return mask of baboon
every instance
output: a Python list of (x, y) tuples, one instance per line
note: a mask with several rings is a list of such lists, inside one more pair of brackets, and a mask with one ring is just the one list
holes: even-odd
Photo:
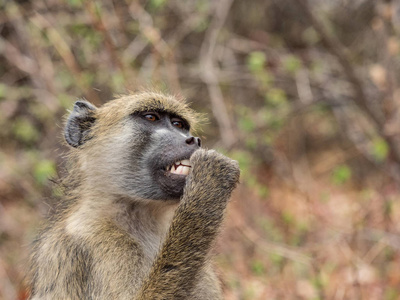
[(238, 163), (214, 151), (202, 149), (200, 138), (191, 135), (191, 126), (196, 124), (198, 116), (186, 103), (172, 96), (154, 92), (143, 92), (125, 96), (111, 101), (98, 108), (86, 101), (77, 101), (66, 122), (65, 131), (65, 141), (72, 147), (69, 159), (69, 171), (65, 181), (65, 195), (62, 206), (34, 242), (28, 278), (32, 299), (179, 299), (222, 299), (222, 292), (210, 261), (210, 250), (219, 231), (228, 200), (239, 179)]

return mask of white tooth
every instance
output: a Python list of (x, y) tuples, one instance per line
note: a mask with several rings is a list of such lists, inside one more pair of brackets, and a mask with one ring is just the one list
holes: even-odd
[(180, 165), (179, 165), (176, 170), (177, 175), (178, 174), (182, 174), (183, 169), (184, 167)]
[(190, 161), (186, 159), (184, 161), (183, 159), (180, 163), (184, 165), (191, 166)]
[(190, 168), (185, 166), (184, 166), (182, 170), (182, 174), (186, 175), (190, 174), (189, 173)]
[(172, 165), (172, 166), (170, 170), (171, 173), (176, 173), (176, 170), (175, 165)]
[(190, 168), (182, 165), (180, 165), (176, 167), (176, 170), (174, 166), (172, 170), (171, 169), (171, 173), (176, 174), (184, 175), (188, 175), (190, 170)]

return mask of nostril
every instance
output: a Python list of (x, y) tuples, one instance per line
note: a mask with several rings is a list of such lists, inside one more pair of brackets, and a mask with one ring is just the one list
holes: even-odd
[(196, 137), (190, 137), (185, 140), (185, 141), (187, 145), (199, 145), (197, 146), (201, 147), (201, 142), (200, 138)]
[(186, 139), (186, 143), (189, 145), (191, 145), (195, 143), (195, 138), (193, 137), (189, 137), (191, 138)]

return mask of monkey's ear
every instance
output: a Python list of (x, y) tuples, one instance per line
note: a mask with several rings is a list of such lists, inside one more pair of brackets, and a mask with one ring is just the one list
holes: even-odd
[(86, 140), (91, 127), (95, 121), (94, 113), (97, 109), (95, 106), (88, 102), (83, 100), (75, 102), (73, 109), (67, 120), (64, 135), (67, 143), (73, 147), (77, 147), (83, 144)]

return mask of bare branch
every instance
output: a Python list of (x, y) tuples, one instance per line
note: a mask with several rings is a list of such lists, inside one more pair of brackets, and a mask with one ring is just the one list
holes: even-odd
[(307, 0), (295, 0), (313, 27), (319, 35), (321, 39), (321, 41), (329, 52), (335, 57), (336, 57), (352, 87), (354, 91), (354, 102), (370, 119), (375, 125), (378, 132), (386, 141), (389, 144), (393, 154), (393, 158), (398, 165), (400, 162), (400, 139), (395, 136), (388, 136), (385, 132), (385, 125), (386, 123), (385, 119), (380, 117), (373, 108), (369, 106), (368, 96), (366, 94), (361, 80), (352, 66), (350, 56), (347, 50), (335, 36), (329, 34), (322, 23), (311, 10)]
[(221, 137), (224, 146), (228, 148), (234, 144), (236, 140), (229, 114), (224, 102), (222, 92), (220, 88), (213, 57), (215, 51), (218, 35), (225, 21), (233, 0), (224, 0), (218, 2), (213, 20), (207, 32), (200, 51), (200, 77), (207, 86), (211, 101), (212, 109), (215, 118), (218, 123)]
[(306, 0), (295, 0), (313, 27), (319, 35), (321, 39), (321, 41), (329, 52), (337, 59), (354, 90), (354, 101), (380, 128), (383, 124), (383, 120), (376, 115), (368, 106), (368, 102), (367, 95), (365, 94), (361, 80), (356, 73), (350, 61), (350, 58), (347, 50), (335, 36), (329, 34), (320, 20), (312, 12)]

